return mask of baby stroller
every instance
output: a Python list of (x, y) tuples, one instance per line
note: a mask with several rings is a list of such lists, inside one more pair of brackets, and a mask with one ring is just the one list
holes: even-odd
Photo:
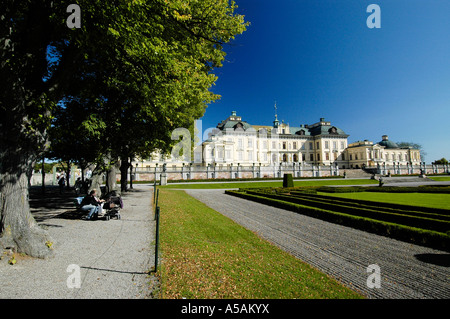
[(113, 191), (104, 196), (105, 202), (103, 206), (103, 210), (104, 208), (106, 212), (105, 215), (105, 219), (110, 221), (111, 217), (116, 217), (117, 219), (121, 219), (120, 210), (123, 206), (123, 202), (120, 196), (115, 193), (117, 192)]

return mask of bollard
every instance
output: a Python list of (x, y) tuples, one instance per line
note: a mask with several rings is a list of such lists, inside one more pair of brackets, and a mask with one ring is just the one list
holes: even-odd
[(155, 247), (155, 265), (154, 269), (155, 273), (157, 272), (158, 260), (159, 242), (159, 217), (160, 209), (157, 205), (156, 210), (156, 237), (155, 242), (156, 240)]
[(155, 221), (156, 219), (156, 211), (158, 208), (158, 203), (159, 193), (159, 189), (157, 189), (156, 194), (155, 209)]

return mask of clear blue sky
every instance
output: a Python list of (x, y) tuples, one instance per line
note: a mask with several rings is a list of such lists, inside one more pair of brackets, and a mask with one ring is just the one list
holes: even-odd
[[(212, 90), (222, 96), (221, 100), (209, 105), (202, 120), (202, 130), (212, 127), (235, 111), (247, 122), (258, 125), (271, 125), (274, 118), (274, 102), (277, 101), (278, 117), (293, 126), (304, 124), (313, 124), (323, 117), (349, 134), (349, 142), (367, 139), (377, 143), (385, 133), (395, 142), (403, 141), (420, 143), (428, 154), (425, 159), (427, 163), (443, 157), (450, 158), (450, 0), (262, 0), (237, 0), (239, 14), (243, 14), (251, 24), (246, 31), (225, 48), (227, 56), (223, 67), (214, 71), (218, 76), (218, 81)], [(378, 4), (381, 9), (381, 29), (369, 29), (366, 24), (368, 4)]]

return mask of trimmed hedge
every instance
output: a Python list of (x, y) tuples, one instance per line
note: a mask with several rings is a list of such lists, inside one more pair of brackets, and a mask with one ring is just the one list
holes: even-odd
[[(445, 232), (450, 230), (450, 221), (446, 221), (433, 218), (419, 216), (415, 216), (414, 212), (404, 211), (400, 212), (384, 211), (380, 210), (375, 207), (365, 207), (346, 204), (339, 202), (324, 202), (324, 201), (312, 198), (303, 198), (285, 195), (265, 194), (263, 195), (269, 198), (282, 200), (287, 202), (329, 210), (350, 215), (364, 217), (382, 221), (390, 222), (403, 225), (431, 230), (441, 232)], [(259, 195), (259, 193), (249, 192), (250, 194)]]
[(409, 211), (420, 212), (433, 215), (437, 215), (450, 216), (450, 210), (443, 209), (439, 208), (423, 207), (401, 204), (390, 203), (370, 201), (371, 200), (355, 199), (341, 198), (337, 197), (318, 194), (311, 194), (303, 192), (298, 192), (294, 190), (289, 193), (295, 196), (300, 196), (314, 198), (336, 202), (343, 201), (343, 200), (348, 203), (366, 205), (370, 206), (374, 206), (385, 209), (387, 208), (404, 211)]
[(226, 190), (225, 193), (231, 195), (258, 202), (264, 204), (280, 208), (289, 210), (312, 217), (374, 233), (381, 235), (416, 244), (443, 250), (450, 251), (450, 235), (445, 233), (413, 227), (385, 221), (376, 220), (371, 218), (352, 215), (340, 212), (295, 203), (273, 198), (268, 198), (265, 194), (257, 195), (236, 191)]
[(363, 192), (378, 192), (401, 193), (431, 193), (450, 194), (450, 186), (443, 186), (435, 185), (433, 186), (423, 185), (415, 187), (411, 186), (410, 187), (404, 186), (385, 186), (381, 187), (365, 186), (356, 186), (338, 187), (322, 186), (315, 189), (319, 192), (334, 193), (340, 193)]
[(283, 186), (284, 188), (289, 187), (294, 187), (294, 184), (292, 174), (284, 174), (283, 177)]
[(411, 215), (411, 216), (428, 218), (441, 220), (450, 222), (450, 211), (444, 209), (440, 214), (440, 211), (425, 207), (422, 210), (422, 207), (403, 205), (397, 204), (399, 205), (393, 206), (396, 204), (390, 205), (383, 205), (386, 203), (380, 202), (369, 201), (359, 200), (358, 202), (350, 200), (345, 198), (326, 196), (317, 195), (311, 196), (310, 194), (306, 194), (297, 192), (291, 192), (290, 196), (299, 198), (320, 200), (320, 202), (324, 203), (348, 205), (352, 205), (352, 207), (374, 209), (381, 212), (384, 212)]

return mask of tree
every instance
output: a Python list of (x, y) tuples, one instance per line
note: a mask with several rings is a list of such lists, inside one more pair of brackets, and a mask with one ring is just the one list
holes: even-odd
[[(202, 116), (208, 103), (220, 98), (209, 90), (217, 79), (212, 70), (221, 66), (225, 55), (222, 46), (247, 28), (243, 17), (234, 13), (236, 5), (225, 0), (188, 2), (179, 0), (116, 1), (82, 0), (77, 2), (82, 11), (81, 28), (70, 30), (66, 24), (68, 1), (57, 2), (41, 0), (5, 0), (2, 4), (3, 11), (0, 18), (0, 86), (0, 108), (3, 116), (0, 120), (0, 142), (1, 244), (32, 256), (46, 257), (51, 251), (45, 243), (51, 240), (46, 232), (39, 227), (30, 213), (28, 201), (27, 174), (34, 162), (42, 157), (48, 137), (48, 131), (56, 114), (63, 123), (67, 115), (57, 111), (65, 108), (74, 111), (87, 105), (89, 111), (82, 122), (90, 138), (101, 140), (99, 154), (113, 160), (141, 152), (144, 147), (166, 149), (171, 146), (170, 132), (177, 127), (188, 127), (190, 122)], [(122, 136), (124, 144), (117, 143), (117, 139)], [(107, 129), (98, 134), (104, 124)]]
[(447, 165), (449, 163), (447, 159), (445, 158), (441, 158), (441, 159), (434, 161), (433, 165), (434, 164), (439, 165)]

